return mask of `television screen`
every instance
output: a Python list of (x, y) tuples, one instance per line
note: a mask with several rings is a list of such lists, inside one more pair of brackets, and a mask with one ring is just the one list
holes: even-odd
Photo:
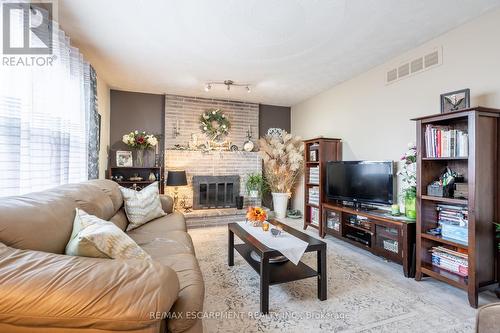
[(326, 181), (327, 197), (332, 200), (340, 200), (381, 204), (392, 204), (394, 193), (394, 170), (392, 161), (332, 161), (327, 163), (327, 174)]

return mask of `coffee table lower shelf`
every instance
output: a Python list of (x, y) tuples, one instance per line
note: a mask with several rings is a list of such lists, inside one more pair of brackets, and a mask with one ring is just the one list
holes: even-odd
[[(272, 285), (294, 281), (318, 276), (318, 272), (300, 261), (298, 265), (294, 265), (291, 261), (281, 263), (269, 264), (269, 284)], [(260, 262), (257, 262), (251, 258), (252, 248), (246, 244), (235, 244), (234, 248), (260, 276)]]

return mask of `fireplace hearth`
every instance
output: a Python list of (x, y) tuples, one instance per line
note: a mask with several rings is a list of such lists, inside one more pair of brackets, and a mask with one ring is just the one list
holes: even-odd
[(232, 175), (228, 176), (193, 176), (192, 186), (193, 184), (193, 209), (205, 209), (228, 208), (232, 208), (236, 207), (236, 196), (238, 196), (240, 192), (240, 177), (237, 175)]

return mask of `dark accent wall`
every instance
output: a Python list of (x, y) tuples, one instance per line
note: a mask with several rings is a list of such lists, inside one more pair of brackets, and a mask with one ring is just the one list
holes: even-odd
[(115, 152), (118, 150), (131, 150), (121, 141), (124, 134), (128, 133), (134, 130), (143, 130), (159, 136), (160, 146), (160, 151), (163, 151), (164, 141), (163, 143), (164, 127), (164, 111), (165, 95), (110, 90), (110, 166), (116, 166), (116, 156)]
[[(291, 128), (291, 108), (289, 107), (269, 105), (259, 104), (259, 132), (260, 136), (266, 135), (269, 128), (280, 128), (290, 132)], [(270, 193), (268, 193), (262, 197), (262, 202), (263, 206), (267, 207), (272, 208), (272, 197)]]
[(291, 126), (291, 108), (289, 107), (269, 105), (259, 104), (259, 134), (262, 136), (266, 134), (269, 128), (280, 128), (284, 129), (288, 132), (290, 132)]

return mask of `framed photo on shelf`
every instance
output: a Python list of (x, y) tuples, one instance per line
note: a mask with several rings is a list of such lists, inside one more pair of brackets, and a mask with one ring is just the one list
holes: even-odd
[(441, 113), (446, 113), (458, 111), (462, 109), (470, 108), (470, 89), (465, 89), (442, 94), (440, 95), (441, 109)]
[(116, 154), (116, 163), (117, 167), (131, 167), (133, 166), (133, 162), (132, 151), (117, 151)]

